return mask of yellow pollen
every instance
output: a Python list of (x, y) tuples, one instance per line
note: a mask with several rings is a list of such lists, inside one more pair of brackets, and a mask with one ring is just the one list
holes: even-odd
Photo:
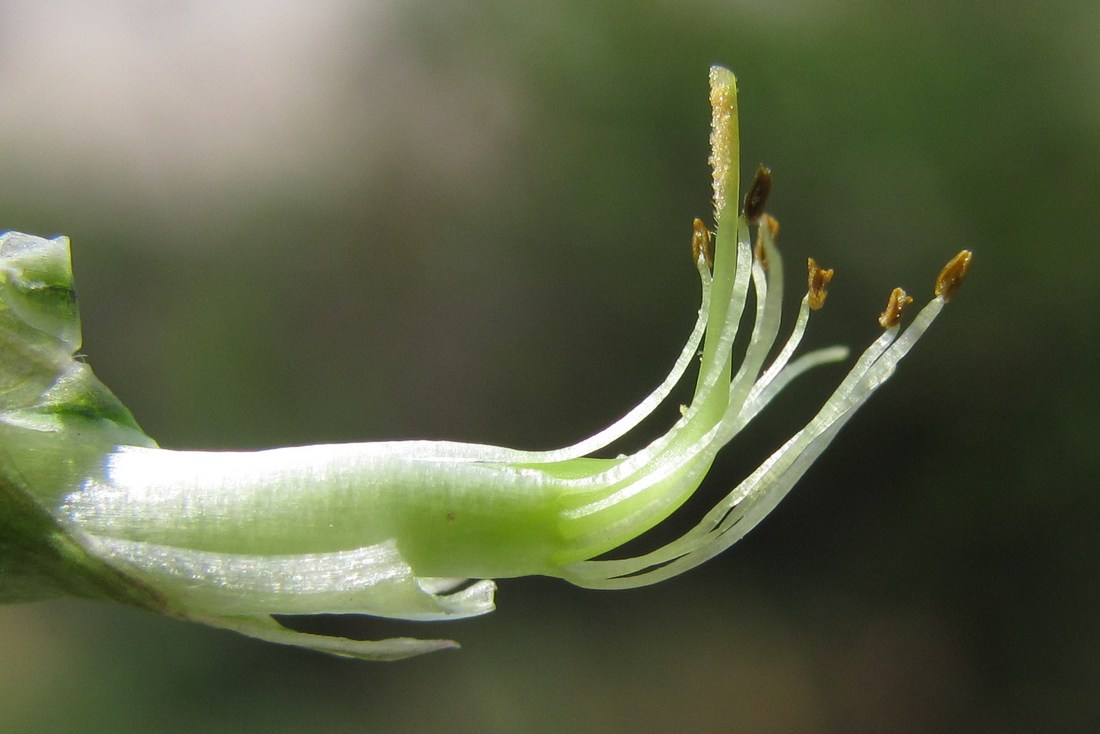
[(716, 224), (720, 224), (730, 198), (736, 203), (738, 184), (739, 143), (736, 78), (729, 70), (715, 66), (710, 70), (710, 101), (712, 109), (712, 119), (710, 140), (711, 146), (710, 164), (712, 172)]

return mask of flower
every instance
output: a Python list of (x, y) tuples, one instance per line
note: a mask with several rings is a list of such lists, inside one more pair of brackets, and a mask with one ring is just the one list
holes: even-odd
[[(0, 600), (22, 600), (61, 592), (110, 599), (266, 639), (354, 657), (391, 660), (455, 645), (447, 640), (358, 641), (298, 633), (276, 623), (275, 614), (358, 613), (417, 620), (456, 619), (492, 611), (496, 578), (533, 574), (552, 575), (589, 588), (636, 588), (678, 575), (727, 549), (770, 512), (868, 397), (885, 382), (956, 291), (970, 264), (970, 252), (961, 252), (941, 272), (931, 301), (903, 332), (899, 322), (912, 297), (895, 288), (879, 321), (885, 331), (858, 359), (817, 415), (720, 500), (683, 536), (647, 553), (621, 560), (600, 558), (663, 521), (695, 492), (717, 455), (789, 382), (813, 367), (847, 358), (847, 350), (836, 346), (795, 356), (812, 311), (822, 308), (833, 272), (808, 260), (807, 291), (785, 340), (769, 363), (781, 326), (783, 261), (776, 244), (780, 226), (764, 211), (771, 184), (770, 171), (759, 168), (739, 214), (736, 84), (730, 71), (711, 69), (712, 155), (716, 233), (695, 219), (690, 246), (703, 293), (695, 326), (668, 376), (639, 405), (608, 427), (568, 448), (535, 452), (453, 442), (415, 441), (304, 446), (249, 452), (178, 451), (160, 448), (140, 430), (132, 415), (74, 354), (81, 344), (66, 238), (48, 240), (12, 232), (0, 236), (0, 446)], [(613, 459), (591, 456), (633, 429), (667, 398), (697, 360), (694, 395), (672, 428), (637, 452)], [(732, 348), (744, 320), (752, 323), (742, 362), (735, 366)], [(756, 304), (750, 319), (742, 318), (750, 299)]]

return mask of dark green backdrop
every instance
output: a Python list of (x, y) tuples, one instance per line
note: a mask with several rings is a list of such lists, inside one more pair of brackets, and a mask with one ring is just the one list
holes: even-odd
[[(969, 282), (943, 318), (775, 513), (733, 550), (687, 576), (642, 591), (595, 594), (542, 578), (502, 582), (493, 616), (414, 632), (457, 637), (465, 649), (390, 665), (339, 661), (108, 606), (63, 601), (0, 609), (0, 730), (44, 732), (681, 731), (1088, 731), (1100, 726), (1100, 532), (1096, 201), (1100, 190), (1100, 11), (1093, 2), (659, 2), (331, 3), (41, 4), (0, 2), (0, 228), (71, 236), (89, 361), (163, 446), (226, 448), (419, 436), (548, 448), (585, 436), (641, 398), (669, 365), (693, 320), (697, 287), (687, 254), (691, 217), (708, 215), (706, 67), (723, 62), (740, 76), (744, 170), (765, 161), (776, 174), (770, 209), (780, 220), (794, 281), (807, 254), (838, 270), (829, 304), (812, 327), (811, 345), (868, 343), (889, 289), (900, 284), (925, 299), (940, 265), (963, 245), (976, 252)], [(721, 457), (702, 493), (713, 499), (809, 416), (844, 370), (832, 367), (806, 379)], [(390, 634), (395, 629), (355, 620), (337, 626), (350, 635)]]

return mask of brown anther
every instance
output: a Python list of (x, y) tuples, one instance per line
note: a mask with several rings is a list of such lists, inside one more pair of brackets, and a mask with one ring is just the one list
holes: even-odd
[(890, 295), (885, 311), (878, 318), (878, 322), (882, 328), (887, 329), (897, 324), (901, 317), (905, 307), (913, 302), (913, 298), (900, 288), (895, 288)]
[(777, 240), (780, 230), (780, 226), (777, 220), (770, 215), (764, 214), (762, 217), (761, 224), (768, 227), (773, 243)]
[(697, 263), (701, 255), (708, 267), (713, 267), (713, 251), (711, 234), (701, 219), (696, 218), (693, 222), (693, 229), (691, 243), (693, 261)]
[(765, 227), (774, 247), (779, 231), (779, 224), (772, 216), (765, 213), (761, 215), (754, 248), (754, 256), (764, 269), (767, 270), (768, 264), (766, 249), (764, 246), (764, 233)]
[(808, 287), (809, 305), (811, 309), (818, 310), (822, 308), (827, 297), (827, 288), (834, 275), (834, 269), (821, 269), (813, 258), (808, 258)]
[(969, 268), (972, 258), (972, 252), (968, 250), (962, 250), (944, 266), (935, 283), (934, 294), (942, 298), (949, 302), (958, 290)]
[(748, 223), (755, 223), (764, 212), (764, 208), (771, 189), (772, 178), (770, 169), (760, 164), (757, 169), (753, 180), (746, 194), (744, 202), (744, 214)]
[(763, 227), (760, 227), (757, 232), (754, 248), (754, 257), (764, 270), (766, 271), (768, 267), (768, 262), (766, 249), (764, 245), (764, 234)]

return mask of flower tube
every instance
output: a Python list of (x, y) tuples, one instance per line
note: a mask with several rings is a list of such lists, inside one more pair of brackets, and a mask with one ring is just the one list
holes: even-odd
[[(130, 413), (76, 355), (81, 343), (67, 238), (44, 239), (14, 232), (0, 234), (0, 601), (18, 601), (61, 593), (110, 599), (270, 640), (363, 659), (394, 659), (454, 646), (452, 641), (402, 638), (365, 641), (305, 634), (282, 627), (272, 615), (351, 613), (412, 620), (461, 619), (493, 610), (495, 579), (534, 574), (558, 577), (589, 588), (633, 588), (675, 576), (722, 552), (749, 531), (781, 500), (852, 415), (888, 377), (954, 294), (970, 266), (971, 253), (963, 250), (942, 271), (930, 302), (903, 331), (900, 324), (911, 297), (896, 288), (879, 320), (884, 332), (861, 355), (816, 416), (725, 496), (686, 534), (646, 554), (615, 560), (600, 558), (663, 521), (695, 492), (720, 451), (792, 380), (815, 366), (846, 359), (848, 350), (836, 346), (795, 356), (812, 312), (823, 307), (832, 273), (809, 259), (806, 293), (785, 338), (780, 339), (784, 269), (776, 220), (764, 211), (772, 174), (760, 167), (739, 211), (736, 82), (729, 70), (710, 70), (715, 233), (695, 219), (691, 237), (692, 260), (701, 282), (701, 302), (695, 324), (665, 380), (619, 421), (567, 448), (531, 451), (453, 442), (411, 441), (304, 446), (255, 451), (184, 451), (161, 448), (143, 433)], [(628, 433), (664, 402), (697, 362), (694, 396), (668, 431), (632, 454), (608, 459), (591, 456)], [(732, 347), (743, 327), (750, 329), (742, 361), (735, 365)]]

